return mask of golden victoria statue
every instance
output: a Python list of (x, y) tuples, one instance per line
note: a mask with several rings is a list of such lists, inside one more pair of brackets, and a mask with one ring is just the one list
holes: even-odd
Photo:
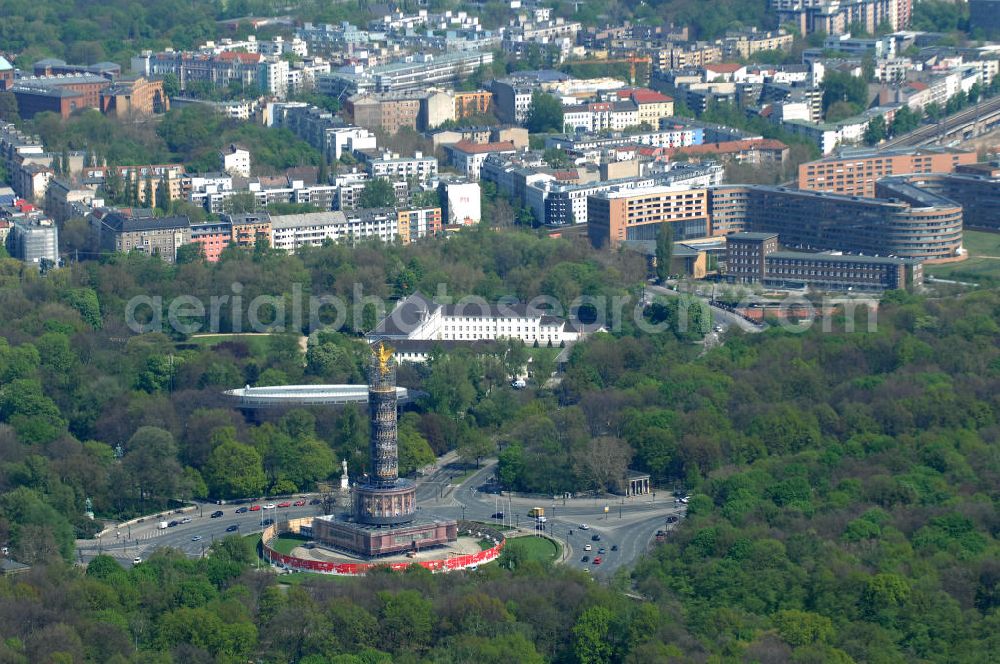
[(373, 350), (378, 360), (380, 373), (385, 374), (389, 372), (390, 368), (390, 362), (395, 350), (388, 346), (384, 341), (380, 341), (378, 344)]

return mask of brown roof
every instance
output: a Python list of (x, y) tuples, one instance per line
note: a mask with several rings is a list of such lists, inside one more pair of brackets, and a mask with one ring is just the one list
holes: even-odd
[(788, 146), (782, 142), (774, 139), (748, 139), (743, 140), (709, 143), (678, 148), (674, 148), (668, 153), (672, 155), (680, 153), (692, 155), (715, 153), (732, 153), (746, 151), (754, 149), (766, 149), (779, 150), (786, 149)]
[(719, 73), (734, 73), (745, 66), (737, 63), (719, 63), (717, 64), (712, 64), (704, 65), (704, 69)]
[(451, 146), (453, 150), (458, 150), (470, 154), (477, 154), (497, 152), (514, 152), (516, 149), (512, 141), (504, 141), (492, 143), (474, 143), (463, 140)]

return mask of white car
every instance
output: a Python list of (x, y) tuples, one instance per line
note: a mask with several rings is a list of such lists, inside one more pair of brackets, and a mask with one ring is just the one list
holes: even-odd
[(200, 535), (194, 535), (191, 539), (191, 541), (198, 542), (196, 541), (201, 541), (203, 537)]
[(584, 523), (585, 524), (580, 524), (579, 529), (582, 530), (588, 530), (589, 528), (589, 526), (588, 525)]
[(264, 504), (263, 509), (268, 510), (277, 508), (275, 507), (277, 506), (273, 503), (269, 503), (265, 505)]
[(584, 551), (591, 551), (592, 549), (592, 545), (590, 544), (586, 544), (584, 547)]
[(185, 517), (180, 520), (180, 523), (184, 524), (189, 523), (193, 520), (189, 517)]
[(680, 503), (685, 504), (687, 504), (689, 501), (689, 497), (687, 496), (683, 497), (682, 497), (679, 499)]
[(132, 563), (133, 565), (137, 565), (143, 562), (141, 557), (134, 557)]

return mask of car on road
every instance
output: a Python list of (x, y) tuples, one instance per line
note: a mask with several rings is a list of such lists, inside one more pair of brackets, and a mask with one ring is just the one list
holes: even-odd
[(589, 556), (585, 555), (581, 558), (581, 562), (585, 563), (589, 562), (590, 559)]
[(617, 545), (612, 545), (611, 550), (613, 552), (615, 552), (619, 550), (619, 546)]
[(584, 550), (587, 551), (591, 551), (593, 547), (592, 546), (591, 544), (587, 544), (584, 546)]
[(273, 525), (274, 523), (274, 519), (269, 518), (263, 520), (262, 523), (263, 526)]
[(493, 519), (503, 519), (505, 515), (504, 516), (504, 512), (496, 512), (491, 515), (492, 520)]
[(602, 554), (606, 554), (606, 549), (602, 547), (598, 549), (598, 553), (604, 555)]
[(262, 510), (260, 505), (253, 505), (249, 507), (249, 511), (254, 512)]
[(601, 536), (598, 534), (594, 534), (591, 538), (592, 541), (596, 542), (601, 540)]
[(677, 516), (671, 515), (666, 518), (666, 523), (670, 524), (671, 523), (675, 523), (679, 520)]
[(200, 535), (194, 535), (193, 537), (192, 535), (191, 541), (196, 542), (202, 540), (203, 537)]
[(598, 565), (601, 564), (602, 560), (600, 556), (595, 556), (594, 560), (593, 558), (593, 563), (594, 565)]
[(273, 503), (269, 503), (265, 505), (264, 504), (263, 509), (268, 510), (277, 508), (275, 507), (277, 506)]
[(309, 505), (318, 505), (322, 503), (322, 502), (319, 498), (315, 498), (309, 501)]
[(294, 502), (293, 505), (297, 507), (306, 505), (306, 501), (303, 499), (301, 499)]
[(236, 509), (235, 512), (237, 514), (247, 513), (248, 512), (248, 508), (244, 506)]
[(135, 565), (141, 564), (143, 562), (141, 557), (136, 557), (132, 559), (132, 564)]
[(223, 511), (219, 510), (214, 512), (210, 515), (210, 518), (219, 518), (223, 516), (224, 515)]
[(679, 502), (683, 504), (687, 504), (689, 501), (690, 497), (688, 496), (684, 496), (679, 498)]
[(180, 520), (180, 523), (184, 524), (189, 523), (192, 521), (191, 517), (185, 517)]
[(584, 523), (585, 524), (580, 524), (579, 529), (582, 530), (588, 530), (589, 528), (589, 526), (588, 525)]
[(277, 506), (279, 508), (286, 508), (291, 507), (291, 502), (287, 501), (283, 501), (285, 502), (278, 503)]
[(174, 521), (170, 521), (168, 524), (168, 527), (175, 527), (179, 525), (179, 522), (175, 520)]
[(234, 532), (238, 530), (239, 528), (239, 524), (235, 524), (231, 525), (226, 528), (226, 532)]

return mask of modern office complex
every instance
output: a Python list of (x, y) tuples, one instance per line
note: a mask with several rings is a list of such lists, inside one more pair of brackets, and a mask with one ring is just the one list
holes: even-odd
[(903, 258), (848, 255), (835, 252), (811, 253), (779, 250), (779, 235), (772, 233), (733, 233), (726, 238), (726, 275), (729, 280), (738, 283), (758, 283), (775, 287), (799, 287), (808, 286), (828, 290), (880, 291), (921, 285), (923, 280), (921, 261)]
[(800, 189), (853, 196), (875, 197), (875, 181), (890, 176), (923, 173), (952, 173), (960, 165), (974, 164), (977, 160), (977, 152), (932, 148), (919, 148), (902, 150), (872, 150), (846, 149), (820, 160), (804, 163), (799, 166), (798, 185)]
[(927, 190), (919, 188), (898, 177), (879, 181), (876, 191), (879, 198), (837, 195), (770, 186), (746, 185), (726, 185), (702, 189), (663, 187), (599, 194), (588, 198), (588, 234), (595, 247), (616, 247), (623, 241), (655, 239), (661, 224), (670, 222), (674, 227), (674, 238), (680, 240), (745, 231), (780, 234), (785, 245), (808, 250), (836, 250), (872, 256), (893, 256), (937, 262), (961, 259), (963, 210), (960, 204)]
[(902, 179), (919, 188), (942, 196), (962, 206), (963, 212), (963, 223), (965, 227), (996, 231), (1000, 230), (1000, 178), (995, 172), (991, 174), (987, 169), (984, 174), (978, 174), (976, 169), (969, 167), (961, 167), (954, 173), (933, 173), (905, 176)]
[(58, 229), (52, 221), (47, 219), (20, 219), (14, 218), (9, 229), (7, 240), (11, 256), (27, 263), (40, 267), (47, 265), (51, 267), (58, 265)]

